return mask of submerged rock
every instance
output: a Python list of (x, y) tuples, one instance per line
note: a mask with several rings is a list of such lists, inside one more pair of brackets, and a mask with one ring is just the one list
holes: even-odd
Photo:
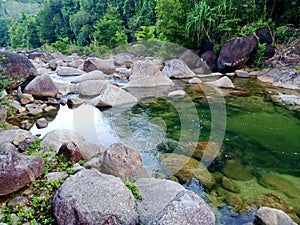
[(256, 213), (256, 217), (254, 223), (256, 225), (262, 225), (260, 224), (269, 225), (297, 225), (287, 214), (280, 210), (272, 208), (266, 207), (261, 207)]
[(103, 174), (94, 169), (90, 170), (85, 170), (85, 169), (78, 172), (74, 175), (68, 178), (62, 185), (56, 193), (53, 200), (53, 211), (58, 225), (92, 224), (138, 224), (138, 215), (136, 211), (136, 204), (135, 199), (129, 189), (127, 189), (121, 179), (108, 175)]
[(231, 159), (233, 160), (227, 160), (222, 171), (226, 176), (236, 180), (245, 181), (247, 181), (253, 179), (253, 175), (252, 175), (250, 170), (245, 167), (241, 165), (239, 161), (235, 160)]

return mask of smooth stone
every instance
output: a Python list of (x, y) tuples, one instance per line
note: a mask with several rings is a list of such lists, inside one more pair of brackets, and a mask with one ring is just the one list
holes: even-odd
[(297, 225), (286, 213), (281, 210), (276, 209), (267, 207), (262, 207), (260, 208), (259, 208), (255, 215), (256, 217), (254, 223), (255, 225), (259, 225), (263, 223), (263, 224), (268, 225)]
[(84, 74), (85, 72), (81, 70), (71, 67), (60, 67), (58, 68), (57, 69), (57, 74), (60, 76), (78, 76)]
[(223, 77), (215, 81), (207, 82), (203, 83), (206, 85), (208, 85), (224, 88), (233, 88), (235, 87), (231, 80), (231, 79), (226, 76)]
[(89, 80), (81, 82), (80, 82), (77, 89), (78, 93), (83, 96), (95, 96), (99, 95), (102, 91), (104, 91), (108, 82), (107, 82), (103, 80)]
[(34, 102), (34, 97), (30, 94), (22, 94), (20, 97), (20, 101), (22, 105), (24, 105)]
[(47, 127), (49, 122), (44, 118), (41, 118), (36, 121), (36, 125), (38, 129), (46, 128)]
[(34, 96), (41, 97), (56, 97), (57, 93), (58, 95), (58, 90), (54, 83), (52, 79), (49, 75), (43, 75), (35, 77), (26, 87), (25, 86), (24, 93), (31, 94)]
[(63, 83), (55, 82), (55, 86), (56, 86), (58, 90), (58, 94), (61, 96), (65, 96), (72, 93), (75, 93), (77, 88), (75, 84), (65, 83)]
[(250, 76), (250, 75), (247, 71), (241, 70), (236, 70), (235, 73), (237, 77), (242, 78), (249, 78)]
[(104, 80), (106, 79), (106, 75), (101, 71), (97, 70), (93, 70), (95, 71), (92, 71), (76, 77), (70, 82), (74, 83), (78, 83), (89, 80)]
[(184, 98), (186, 96), (186, 92), (182, 90), (177, 90), (173, 91), (169, 93), (168, 92), (168, 97), (171, 98)]
[(185, 62), (179, 59), (173, 59), (165, 62), (165, 66), (163, 70), (162, 69), (162, 73), (171, 78), (175, 78), (179, 79), (186, 78), (191, 78), (196, 76), (196, 75), (185, 63)]
[(226, 161), (222, 171), (226, 176), (236, 180), (243, 181), (248, 181), (252, 179), (253, 179), (253, 175), (252, 175), (250, 170), (240, 164), (239, 161), (231, 159)]
[(193, 143), (190, 143), (184, 146), (183, 147), (183, 154), (189, 156), (193, 156), (191, 157), (201, 160), (205, 154), (206, 159), (214, 159), (220, 157), (221, 153), (220, 144), (213, 142), (197, 142)]
[(199, 79), (201, 78), (195, 77), (191, 79), (187, 82), (190, 84), (199, 84), (204, 83)]

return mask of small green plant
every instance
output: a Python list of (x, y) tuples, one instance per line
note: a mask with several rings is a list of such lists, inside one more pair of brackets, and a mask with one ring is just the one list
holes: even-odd
[(298, 70), (296, 71), (300, 73), (300, 66), (296, 66), (295, 69)]
[(258, 47), (258, 48), (256, 52), (252, 57), (248, 63), (248, 65), (252, 68), (258, 69), (262, 66), (263, 62), (263, 61), (265, 58), (264, 53), (266, 49), (266, 44), (260, 44), (259, 42)]
[(130, 181), (123, 180), (123, 181), (125, 185), (132, 193), (137, 200), (141, 200), (142, 198), (142, 197), (139, 192), (135, 184)]

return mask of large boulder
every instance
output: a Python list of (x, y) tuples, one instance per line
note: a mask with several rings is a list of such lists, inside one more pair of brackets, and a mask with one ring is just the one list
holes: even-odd
[(76, 77), (70, 82), (74, 83), (78, 83), (89, 80), (105, 80), (106, 76), (103, 72), (98, 70), (93, 70), (95, 71), (92, 71)]
[(138, 203), (137, 208), (138, 212), (140, 216), (140, 221), (144, 224), (148, 224), (157, 217), (158, 213), (166, 207), (175, 197), (180, 191), (185, 190), (183, 186), (175, 182), (168, 180), (159, 179), (151, 178), (141, 178), (136, 181), (135, 184), (142, 198)]
[(81, 70), (71, 67), (58, 67), (57, 70), (57, 74), (61, 76), (78, 76), (84, 74), (85, 72)]
[(58, 152), (61, 147), (63, 144), (71, 142), (75, 144), (78, 148), (81, 154), (85, 160), (87, 160), (98, 154), (103, 154), (104, 150), (103, 146), (87, 142), (85, 138), (79, 134), (74, 131), (68, 130), (53, 130), (46, 134), (44, 138), (42, 139), (41, 146), (47, 147), (54, 151), (54, 152)]
[(130, 77), (129, 76), (129, 81), (127, 85), (127, 87), (147, 87), (168, 86), (174, 86), (174, 83), (166, 76), (160, 71), (159, 67), (149, 62), (139, 61), (135, 63), (134, 64), (132, 68), (132, 73)]
[[(32, 79), (38, 75), (36, 68), (33, 65), (28, 59), (21, 55), (15, 53), (3, 51), (4, 52), (0, 52), (0, 71), (2, 71), (2, 74), (13, 78), (13, 80), (10, 85), (7, 86), (7, 90), (11, 90), (14, 89), (20, 85), (22, 85), (22, 87), (26, 86)], [(18, 79), (21, 76), (22, 80)], [(3, 56), (3, 61), (2, 59)]]
[(209, 207), (206, 202), (193, 192), (186, 190), (182, 190), (184, 191), (179, 192), (173, 200), (158, 214), (154, 221), (149, 224), (154, 225), (163, 224), (176, 225), (188, 224), (199, 225), (215, 225), (215, 215)]
[(102, 80), (86, 80), (88, 81), (84, 81), (80, 83), (79, 82), (78, 89), (78, 93), (83, 96), (96, 96), (100, 94), (105, 88), (108, 83), (106, 81)]
[(129, 66), (133, 64), (133, 60), (135, 56), (133, 54), (127, 53), (120, 53), (114, 56), (114, 61), (115, 65), (119, 66), (124, 65)]
[(55, 84), (49, 75), (42, 75), (36, 77), (25, 87), (24, 92), (30, 94), (34, 95), (32, 96), (43, 97), (56, 97), (57, 93), (58, 95), (58, 90)]
[(132, 106), (137, 103), (137, 98), (128, 92), (114, 85), (108, 84), (105, 89), (104, 89), (100, 95), (91, 100), (90, 99), (90, 104), (100, 107), (128, 107)]
[(116, 70), (114, 64), (111, 60), (105, 60), (97, 58), (88, 58), (84, 63), (83, 67), (84, 71), (89, 72), (96, 70), (99, 70), (106, 74), (112, 74), (116, 72)]
[(16, 149), (14, 145), (10, 143), (1, 143), (0, 146), (0, 196), (6, 195), (14, 192), (22, 188), (38, 177), (41, 176), (44, 170), (45, 164), (43, 159), (39, 157), (31, 156), (22, 156), (18, 154)]
[(185, 62), (179, 59), (173, 59), (165, 62), (165, 66), (163, 70), (162, 69), (162, 73), (171, 78), (179, 78), (177, 79), (186, 78), (191, 78), (196, 76), (194, 72), (185, 64)]
[(201, 57), (206, 63), (210, 69), (212, 71), (216, 71), (217, 69), (217, 62), (218, 58), (217, 54), (213, 51), (208, 51), (204, 53), (201, 56)]
[(210, 73), (210, 70), (206, 64), (198, 55), (191, 50), (186, 50), (180, 57), (179, 59), (183, 61), (190, 69), (200, 69), (200, 67), (203, 71), (203, 73)]
[(257, 49), (258, 45), (258, 41), (256, 37), (254, 35), (250, 35), (245, 37), (239, 38), (235, 38), (228, 41), (223, 45), (220, 51), (217, 63), (218, 67), (218, 70), (226, 72), (231, 72), (237, 69), (241, 69), (247, 61)]
[(95, 224), (124, 224), (133, 225), (138, 224), (138, 215), (136, 211), (136, 204), (135, 199), (129, 189), (127, 189), (121, 179), (108, 175), (103, 174), (93, 168), (92, 170), (81, 170), (66, 180), (55, 194), (52, 205), (53, 205), (53, 211), (58, 225)]
[(256, 212), (254, 224), (257, 225), (297, 225), (286, 213), (281, 210), (276, 209), (267, 207), (262, 207)]
[(141, 155), (136, 150), (126, 146), (122, 144), (114, 144), (105, 150), (102, 161), (101, 168), (101, 172), (112, 175), (117, 176), (123, 179), (129, 180), (130, 179), (136, 179), (144, 177), (148, 177), (146, 170), (143, 167)]
[(63, 82), (55, 82), (55, 85), (58, 90), (58, 95), (63, 96), (73, 93), (75, 93), (77, 88), (78, 87), (74, 84)]

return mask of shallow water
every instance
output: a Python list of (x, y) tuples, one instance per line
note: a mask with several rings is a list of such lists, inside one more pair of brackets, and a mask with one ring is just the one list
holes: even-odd
[[(300, 208), (300, 198), (288, 196), (283, 190), (269, 189), (258, 184), (259, 177), (266, 172), (278, 174), (284, 181), (288, 180), (296, 187), (300, 187), (300, 119), (299, 113), (292, 111), (271, 102), (266, 95), (267, 87), (260, 86), (255, 79), (237, 79), (233, 81), (236, 86), (249, 93), (245, 97), (229, 95), (225, 89), (223, 94), (216, 94), (215, 90), (203, 87), (183, 87), (189, 95), (183, 99), (170, 99), (162, 95), (157, 98), (150, 98), (128, 110), (114, 111), (101, 111), (94, 107), (87, 105), (83, 105), (76, 109), (69, 109), (65, 106), (61, 107), (56, 117), (46, 129), (39, 130), (35, 127), (31, 128), (32, 133), (45, 135), (48, 131), (56, 129), (71, 129), (80, 133), (89, 141), (107, 146), (116, 142), (122, 142), (140, 151), (142, 155), (143, 162), (149, 174), (154, 175), (162, 172), (158, 156), (161, 152), (176, 152), (177, 148), (183, 145), (200, 141), (212, 141), (221, 143), (221, 154), (216, 163), (210, 164), (209, 169), (214, 175), (221, 172), (227, 160), (235, 160), (253, 176), (252, 180), (244, 181), (235, 181), (241, 189), (240, 197), (244, 200), (265, 193), (274, 193), (282, 198), (291, 206)], [(253, 214), (234, 212), (221, 200), (214, 205), (219, 224), (243, 224), (253, 221)], [(203, 196), (207, 196), (208, 202), (213, 192), (206, 193), (204, 188), (195, 181), (191, 181), (186, 187)], [(300, 197), (300, 188), (295, 193)], [(223, 101), (226, 102), (226, 106), (222, 107)], [(221, 185), (217, 183), (216, 191)]]

